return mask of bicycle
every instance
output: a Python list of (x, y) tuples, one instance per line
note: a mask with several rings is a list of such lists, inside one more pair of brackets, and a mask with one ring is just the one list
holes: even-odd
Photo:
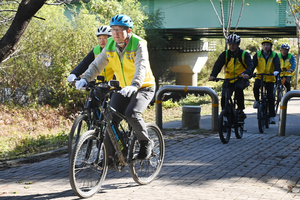
[[(165, 148), (163, 136), (160, 130), (155, 124), (147, 123), (146, 125), (150, 139), (155, 143), (150, 158), (143, 160), (139, 160), (135, 159), (140, 147), (134, 131), (124, 116), (109, 105), (109, 99), (111, 94), (120, 90), (119, 83), (118, 81), (110, 81), (110, 84), (106, 83), (102, 83), (97, 86), (88, 86), (102, 92), (101, 93), (104, 98), (99, 120), (95, 124), (95, 128), (84, 133), (79, 139), (71, 156), (69, 170), (69, 175), (71, 187), (75, 194), (82, 198), (87, 198), (92, 196), (97, 193), (104, 181), (109, 167), (111, 167), (115, 170), (121, 172), (125, 169), (123, 168), (128, 165), (130, 170), (131, 175), (136, 183), (143, 185), (148, 184), (153, 181), (160, 171), (163, 163)], [(104, 142), (106, 130), (116, 151), (114, 158), (109, 158), (106, 145), (108, 145)], [(116, 115), (123, 120), (117, 125), (112, 123), (112, 115)], [(112, 161), (112, 165), (108, 165), (110, 160)]]
[(228, 95), (229, 91), (230, 92), (228, 87), (227, 86), (230, 82), (230, 81), (235, 79), (242, 78), (243, 77), (236, 77), (234, 78), (215, 78), (214, 81), (217, 81), (216, 82), (220, 80), (224, 81), (225, 87), (224, 85), (225, 93), (225, 103), (224, 107), (219, 116), (218, 120), (218, 124), (219, 136), (222, 143), (225, 144), (229, 142), (231, 135), (231, 129), (233, 128), (235, 132), (235, 135), (237, 139), (241, 139), (243, 136), (243, 132), (247, 130), (244, 129), (244, 119), (239, 119), (236, 99), (232, 100), (231, 96)]
[(269, 128), (269, 118), (270, 120), (269, 111), (268, 107), (269, 108), (268, 103), (267, 94), (264, 82), (264, 76), (274, 76), (274, 74), (260, 73), (258, 74), (253, 74), (252, 78), (253, 77), (260, 76), (261, 87), (260, 88), (260, 96), (258, 109), (257, 114), (258, 124), (259, 132), (262, 133), (263, 133), (266, 128)]
[(285, 72), (291, 72), (285, 68), (282, 68), (283, 74), (283, 78), (282, 76), (281, 78), (279, 74), (276, 79), (276, 83), (274, 84), (274, 88), (273, 95), (275, 99), (275, 113), (279, 112), (278, 111), (279, 106), (281, 102), (281, 100), (284, 95), (287, 91), (287, 89), (284, 84), (286, 79), (284, 76), (285, 76)]
[[(74, 145), (76, 144), (80, 136), (87, 131), (93, 129), (94, 127), (95, 122), (99, 119), (100, 115), (100, 111), (99, 106), (100, 108), (102, 102), (101, 94), (96, 90), (92, 87), (87, 87), (86, 90), (89, 91), (89, 95), (87, 100), (80, 114), (75, 120), (72, 126), (69, 134), (68, 145), (68, 158), (70, 159)], [(97, 81), (95, 80), (91, 81), (89, 85), (93, 85), (94, 86), (98, 85), (105, 80), (103, 76), (97, 76)], [(74, 80), (77, 81), (78, 79)], [(73, 136), (76, 135), (76, 137)]]

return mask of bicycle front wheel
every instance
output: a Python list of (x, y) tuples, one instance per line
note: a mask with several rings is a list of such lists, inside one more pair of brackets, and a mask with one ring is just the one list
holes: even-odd
[(262, 133), (263, 133), (266, 127), (267, 119), (265, 108), (263, 104), (260, 104), (258, 108), (257, 118), (258, 120), (258, 124), (259, 132)]
[(281, 85), (278, 89), (275, 85), (274, 87), (274, 91), (275, 95), (274, 93), (275, 103), (275, 113), (277, 114), (279, 106), (280, 106), (280, 104), (283, 94), (283, 92), (281, 88), (282, 87)]
[(68, 145), (68, 158), (70, 159), (72, 152), (72, 151), (80, 136), (84, 133), (89, 130), (90, 124), (89, 119), (88, 121), (88, 116), (84, 114), (80, 115), (79, 115), (75, 120), (72, 126), (71, 130), (69, 134)]
[(108, 168), (108, 157), (106, 149), (104, 142), (99, 140), (99, 139), (95, 134), (95, 130), (90, 130), (85, 133), (81, 136), (72, 153), (69, 169), (69, 177), (71, 186), (73, 190), (76, 195), (82, 198), (87, 198), (92, 196), (98, 192), (106, 176)]
[[(154, 143), (154, 147), (152, 151), (152, 153), (149, 159), (141, 160), (133, 160), (129, 165), (130, 172), (135, 182), (141, 185), (143, 185), (148, 184), (154, 180), (159, 173), (161, 169), (163, 163), (165, 151), (165, 148), (163, 136), (160, 130), (156, 125), (151, 123), (147, 123), (146, 125), (149, 137)], [(130, 152), (129, 156), (132, 158), (139, 152), (139, 143), (135, 135), (131, 143)]]
[(244, 127), (244, 123), (242, 122), (238, 122), (238, 123), (235, 128), (235, 135), (237, 139), (241, 139), (243, 137)]
[(229, 142), (231, 134), (231, 120), (229, 116), (228, 115), (226, 110), (224, 110), (220, 113), (218, 122), (219, 136), (221, 141), (225, 144)]

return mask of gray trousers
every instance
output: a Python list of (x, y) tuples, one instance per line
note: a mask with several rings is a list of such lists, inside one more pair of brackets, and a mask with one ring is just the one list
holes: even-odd
[[(155, 93), (155, 87), (147, 87), (140, 89), (130, 97), (125, 97), (118, 93), (113, 93), (109, 104), (116, 110), (125, 116), (129, 123), (132, 127), (136, 134), (138, 141), (149, 141), (148, 133), (146, 127), (145, 123), (141, 115), (142, 113), (147, 107), (153, 98)], [(107, 133), (106, 134), (105, 141), (107, 145), (109, 156), (113, 156), (115, 151), (109, 137)], [(117, 124), (120, 122), (120, 118), (114, 115), (113, 122)]]

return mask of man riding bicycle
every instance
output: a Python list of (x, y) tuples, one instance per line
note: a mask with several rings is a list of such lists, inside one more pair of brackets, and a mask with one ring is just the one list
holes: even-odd
[[(122, 90), (118, 93), (113, 94), (110, 101), (110, 105), (115, 109), (126, 116), (129, 123), (133, 128), (140, 143), (140, 150), (135, 159), (145, 159), (150, 157), (154, 143), (148, 136), (146, 126), (141, 114), (145, 110), (155, 94), (155, 80), (150, 66), (146, 41), (132, 33), (133, 22), (129, 16), (125, 15), (116, 15), (110, 20), (110, 25), (112, 29), (112, 38), (109, 38), (106, 47), (90, 65), (86, 72), (83, 75), (81, 80), (76, 84), (76, 88), (79, 89), (85, 86), (88, 82), (92, 80), (109, 64), (110, 64), (115, 74), (116, 78), (120, 83)], [(111, 159), (114, 155), (114, 149), (108, 136), (106, 133), (106, 142), (108, 145), (108, 152)], [(120, 122), (118, 117), (114, 116), (113, 122), (118, 123)]]
[[(269, 107), (270, 120), (270, 124), (276, 124), (275, 118), (274, 97), (273, 95), (274, 83), (276, 80), (275, 76), (279, 75), (280, 69), (280, 62), (278, 56), (276, 52), (272, 51), (273, 40), (271, 38), (267, 37), (265, 38), (264, 38), (261, 44), (262, 44), (262, 50), (257, 52), (254, 56), (253, 59), (253, 63), (258, 73), (274, 74), (274, 76), (265, 76), (263, 81), (266, 87), (267, 92), (267, 96)], [(259, 104), (259, 90), (261, 86), (261, 82), (260, 81), (261, 77), (257, 76), (254, 83), (253, 94), (254, 92), (255, 102), (252, 108), (258, 108)]]
[[(235, 92), (235, 97), (237, 101), (237, 105), (239, 110), (239, 119), (244, 119), (247, 117), (243, 111), (245, 109), (244, 100), (244, 94), (243, 90), (249, 86), (249, 75), (251, 75), (253, 70), (253, 65), (252, 60), (249, 53), (244, 50), (240, 49), (239, 47), (241, 40), (240, 36), (234, 34), (230, 34), (226, 40), (226, 42), (229, 46), (229, 50), (227, 50), (221, 53), (218, 58), (214, 65), (212, 72), (209, 78), (209, 81), (213, 81), (215, 77), (217, 77), (224, 65), (225, 74), (225, 78), (244, 77), (242, 78), (233, 80), (232, 79), (228, 85), (229, 91), (230, 93), (227, 95), (231, 96), (234, 90)], [(225, 104), (225, 95), (224, 91), (226, 91), (224, 83), (222, 89), (221, 105), (223, 110)]]
[[(289, 54), (290, 46), (286, 43), (285, 43), (281, 45), (281, 53), (278, 54), (278, 56), (280, 60), (281, 71), (280, 76), (283, 79), (285, 79), (284, 84), (287, 89), (287, 93), (291, 88), (291, 84), (290, 84), (292, 76), (293, 76), (296, 64), (295, 56), (290, 53)], [(284, 67), (286, 71), (282, 71)]]

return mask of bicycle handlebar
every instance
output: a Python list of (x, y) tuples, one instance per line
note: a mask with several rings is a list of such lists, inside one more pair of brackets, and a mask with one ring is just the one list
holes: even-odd
[(218, 82), (220, 80), (225, 81), (229, 81), (237, 79), (244, 78), (239, 76), (238, 77), (230, 78), (216, 78), (216, 77), (212, 80), (210, 81), (214, 81)]
[(258, 73), (260, 74), (255, 73), (249, 77), (263, 76), (274, 76), (274, 74), (272, 73)]
[(282, 68), (282, 71), (285, 72), (294, 72), (291, 70), (287, 70), (286, 68)]

